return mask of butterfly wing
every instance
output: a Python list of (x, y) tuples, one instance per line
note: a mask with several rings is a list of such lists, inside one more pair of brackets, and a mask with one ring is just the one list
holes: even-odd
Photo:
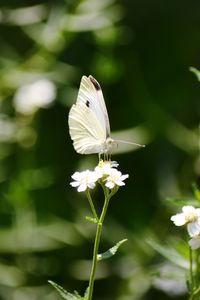
[(102, 90), (100, 85), (94, 77), (90, 75), (89, 77), (83, 76), (81, 80), (80, 87), (77, 99), (77, 103), (85, 103), (94, 113), (98, 119), (101, 125), (104, 129), (106, 132), (106, 136), (109, 137), (110, 135), (110, 127), (108, 115), (103, 95)]
[(106, 139), (110, 134), (110, 127), (106, 108), (102, 92), (100, 86), (96, 80), (91, 76), (87, 77), (83, 76), (81, 80), (80, 88), (78, 94), (77, 102), (72, 107), (69, 113), (69, 130), (71, 138), (72, 138), (74, 147), (77, 152), (82, 154), (101, 153), (104, 151), (104, 147)]
[(78, 104), (73, 105), (69, 113), (69, 130), (71, 138), (72, 138), (74, 147), (77, 152), (82, 154), (101, 153), (103, 148), (103, 145), (106, 139), (106, 134), (95, 114), (85, 104), (81, 103), (76, 103)]

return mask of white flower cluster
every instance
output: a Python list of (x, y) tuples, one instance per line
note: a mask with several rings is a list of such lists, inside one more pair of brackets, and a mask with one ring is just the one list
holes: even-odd
[(72, 175), (72, 179), (75, 180), (69, 184), (72, 185), (70, 186), (77, 187), (78, 192), (82, 192), (86, 190), (87, 188), (92, 189), (95, 187), (95, 183), (99, 180), (100, 180), (104, 183), (107, 188), (112, 189), (117, 186), (121, 186), (125, 185), (124, 180), (130, 176), (128, 174), (124, 175), (119, 171), (115, 168), (119, 166), (116, 162), (112, 162), (106, 161), (101, 160), (98, 165), (99, 166), (95, 167), (94, 171), (87, 170), (82, 172), (76, 172)]
[(179, 213), (171, 217), (171, 219), (174, 223), (177, 226), (181, 226), (187, 224), (187, 229), (188, 233), (191, 238), (189, 242), (190, 247), (194, 250), (200, 248), (200, 208), (195, 208), (192, 206), (183, 206), (182, 211), (182, 213)]

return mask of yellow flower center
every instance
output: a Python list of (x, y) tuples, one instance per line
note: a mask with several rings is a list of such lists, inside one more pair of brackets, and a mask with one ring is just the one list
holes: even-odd
[(188, 224), (189, 223), (195, 222), (198, 218), (197, 214), (195, 212), (191, 212), (189, 213), (185, 216), (185, 219)]
[(106, 163), (102, 160), (100, 160), (98, 165), (101, 169), (104, 165)]

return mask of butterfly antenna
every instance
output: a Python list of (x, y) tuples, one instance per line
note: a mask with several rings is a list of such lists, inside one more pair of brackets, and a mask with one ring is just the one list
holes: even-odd
[(114, 140), (117, 142), (131, 145), (135, 145), (140, 147), (144, 147), (147, 145), (137, 144), (139, 143), (130, 142), (122, 140)]

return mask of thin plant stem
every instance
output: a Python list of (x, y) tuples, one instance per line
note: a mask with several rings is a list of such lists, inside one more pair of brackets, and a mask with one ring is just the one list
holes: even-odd
[(87, 197), (92, 211), (93, 215), (97, 222), (98, 222), (99, 219), (97, 215), (96, 210), (93, 203), (90, 193), (89, 189), (87, 189), (86, 192)]
[(195, 251), (195, 263), (194, 278), (194, 289), (195, 291), (198, 286), (198, 274), (199, 276), (198, 272), (199, 268), (198, 264), (199, 256), (198, 258), (198, 253), (199, 252)]
[(196, 266), (195, 273), (196, 281), (198, 281), (194, 283), (194, 285), (191, 296), (190, 296), (189, 300), (194, 300), (200, 293), (200, 286), (198, 287), (197, 288), (197, 284), (199, 280), (199, 253), (200, 252), (196, 253), (196, 258), (195, 256), (196, 262)]
[(193, 267), (193, 255), (192, 250), (189, 245), (189, 259), (190, 267), (189, 265), (190, 277), (190, 284), (191, 284), (190, 288), (193, 294), (194, 286), (194, 282)]
[(95, 276), (98, 260), (97, 258), (98, 256), (99, 245), (101, 236), (103, 223), (104, 221), (108, 206), (109, 202), (109, 201), (114, 194), (116, 193), (117, 189), (113, 189), (109, 194), (107, 190), (104, 190), (105, 199), (101, 215), (98, 221), (97, 226), (95, 238), (93, 253), (92, 266), (89, 283), (89, 290), (88, 299), (86, 300), (92, 300), (95, 277)]
[[(196, 297), (196, 295), (197, 297), (199, 293), (200, 295), (200, 287), (196, 289), (192, 294), (189, 299), (190, 300), (194, 300)], [(198, 297), (198, 299), (199, 299), (199, 298)]]
[(196, 252), (196, 274), (197, 282), (199, 282), (199, 281), (200, 277), (199, 279), (200, 271), (200, 265), (199, 261), (200, 255), (199, 248)]
[(99, 246), (100, 240), (102, 229), (102, 224), (99, 219), (97, 226), (96, 234), (95, 239), (93, 254), (92, 268), (91, 271), (89, 283), (89, 289), (88, 300), (92, 300), (93, 291), (95, 276), (97, 264), (97, 258)]
[[(199, 295), (200, 291), (200, 287), (197, 288), (196, 285), (195, 277), (197, 276), (194, 277), (193, 262), (193, 252), (191, 248), (189, 246), (189, 253), (190, 269), (190, 294), (191, 294), (189, 298), (189, 300), (194, 300)], [(199, 271), (198, 268), (198, 263), (196, 266), (195, 273), (195, 275), (197, 275)], [(196, 262), (197, 263), (197, 259)]]

